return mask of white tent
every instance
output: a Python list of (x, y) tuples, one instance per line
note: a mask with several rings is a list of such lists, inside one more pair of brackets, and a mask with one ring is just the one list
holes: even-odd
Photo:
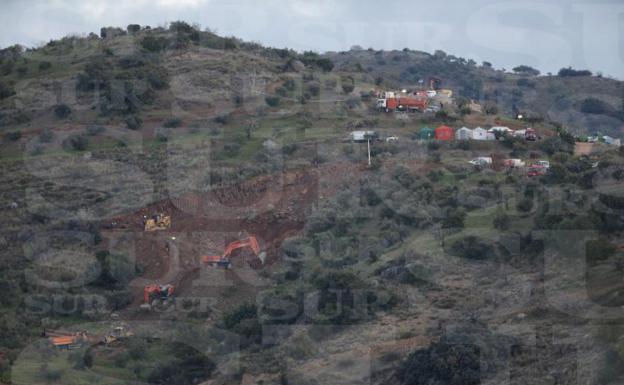
[(472, 130), (472, 138), (475, 140), (487, 140), (487, 131), (481, 127), (476, 127), (476, 128)]
[(456, 140), (468, 140), (473, 138), (472, 130), (466, 127), (461, 127), (455, 132), (455, 136)]

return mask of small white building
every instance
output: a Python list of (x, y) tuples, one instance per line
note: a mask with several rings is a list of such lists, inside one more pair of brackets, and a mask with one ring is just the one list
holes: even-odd
[(475, 140), (487, 140), (487, 131), (481, 127), (476, 127), (476, 128), (472, 130), (472, 138)]
[(621, 144), (621, 143), (620, 139), (617, 139), (606, 135), (602, 137), (602, 138), (606, 144), (611, 145), (620, 146)]
[(523, 129), (521, 130), (517, 130), (513, 132), (514, 137), (523, 138), (525, 138), (526, 132), (527, 131)]
[(496, 135), (494, 133), (488, 132), (486, 134), (486, 140), (490, 140), (492, 141), (496, 140)]
[(378, 136), (376, 132), (374, 131), (352, 131), (350, 134), (350, 139), (355, 142), (363, 142), (369, 140), (375, 140)]
[(455, 136), (456, 140), (468, 140), (473, 138), (473, 130), (470, 129), (466, 127), (462, 127), (457, 130), (456, 129)]

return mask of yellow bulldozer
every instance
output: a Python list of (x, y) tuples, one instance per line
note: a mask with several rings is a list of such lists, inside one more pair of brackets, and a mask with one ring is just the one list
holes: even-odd
[(155, 215), (151, 218), (145, 220), (145, 226), (144, 230), (147, 231), (166, 230), (170, 228), (171, 224), (171, 216), (160, 213)]
[(103, 338), (102, 343), (108, 345), (115, 343), (117, 341), (123, 340), (134, 336), (134, 334), (126, 329), (126, 328), (122, 326), (118, 326), (112, 330)]

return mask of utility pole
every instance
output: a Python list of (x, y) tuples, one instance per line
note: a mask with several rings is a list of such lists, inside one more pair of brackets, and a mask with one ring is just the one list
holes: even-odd
[(370, 145), (370, 138), (368, 138), (367, 141), (368, 158), (368, 165), (369, 167), (371, 166), (371, 162)]

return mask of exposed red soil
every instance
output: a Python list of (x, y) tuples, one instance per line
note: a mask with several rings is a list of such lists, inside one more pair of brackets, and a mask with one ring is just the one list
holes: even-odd
[[(287, 172), (255, 178), (243, 183), (206, 192), (187, 193), (180, 197), (157, 202), (130, 214), (118, 216), (105, 221), (102, 227), (107, 230), (104, 234), (111, 239), (117, 233), (124, 234), (133, 233), (135, 262), (141, 271), (141, 277), (130, 283), (136, 293), (134, 305), (138, 306), (142, 300), (142, 288), (147, 282), (172, 283), (176, 284), (176, 294), (190, 296), (199, 294), (203, 286), (202, 281), (207, 273), (199, 262), (202, 255), (221, 254), (226, 244), (233, 240), (252, 235), (256, 236), (263, 250), (268, 254), (264, 264), (270, 267), (277, 259), (277, 250), (283, 240), (299, 233), (305, 224), (305, 218), (311, 207), (319, 198), (319, 175), (316, 169), (305, 171)], [(144, 233), (144, 219), (156, 213), (165, 213), (171, 216), (171, 229)], [(243, 250), (235, 254), (232, 259), (236, 270), (246, 268), (250, 265), (255, 268), (261, 267), (258, 260)], [(224, 275), (227, 287), (237, 282), (240, 274), (227, 271), (215, 273)], [(209, 289), (214, 295), (218, 292), (211, 283)]]
[[(219, 301), (228, 301), (228, 295), (236, 291), (236, 302), (248, 296), (253, 301), (263, 280), (256, 269), (271, 270), (278, 259), (278, 249), (285, 239), (300, 233), (312, 206), (322, 199), (334, 195), (347, 185), (357, 182), (368, 167), (361, 164), (341, 162), (297, 171), (286, 171), (276, 174), (257, 177), (236, 185), (218, 188), (205, 192), (191, 192), (176, 198), (156, 202), (132, 213), (111, 218), (102, 224), (106, 238), (112, 238), (119, 234), (132, 234), (136, 263), (141, 271), (141, 277), (134, 280), (131, 285), (136, 294), (133, 306), (138, 306), (142, 300), (142, 287), (148, 283), (172, 283), (176, 285), (176, 295), (186, 297), (209, 296)], [(226, 271), (200, 266), (201, 255), (220, 255), (228, 242), (250, 236), (256, 236), (263, 251), (267, 254), (263, 267), (255, 257), (243, 249), (231, 257), (235, 268)], [(144, 232), (144, 220), (157, 213), (171, 215), (171, 229), (151, 232)], [(417, 159), (402, 163), (415, 172), (423, 173), (431, 169), (421, 160)], [(397, 165), (390, 160), (383, 167), (392, 167)]]

